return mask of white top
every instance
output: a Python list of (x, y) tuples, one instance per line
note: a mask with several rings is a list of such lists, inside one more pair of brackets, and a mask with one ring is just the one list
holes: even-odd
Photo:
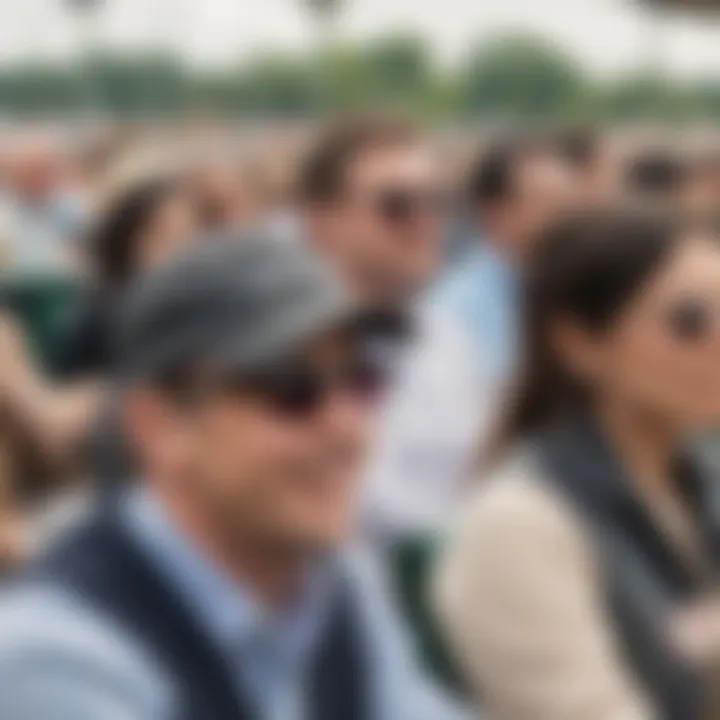
[(485, 434), (487, 416), (494, 399), (478, 365), (477, 350), (459, 322), (447, 312), (434, 306), (422, 305), (416, 314), (417, 335), (398, 363), (396, 382), (380, 413), (367, 473), (367, 510), (371, 532), (394, 538), (440, 529), (448, 520), (462, 495)]

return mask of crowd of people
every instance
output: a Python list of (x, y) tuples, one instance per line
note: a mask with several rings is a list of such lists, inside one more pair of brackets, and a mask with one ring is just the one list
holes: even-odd
[[(328, 127), (236, 136), (221, 129), (123, 131), (84, 140), (40, 132), (7, 133), (0, 149), (0, 720), (461, 720), (694, 720), (720, 718), (720, 496), (713, 433), (720, 420), (720, 145), (715, 138), (638, 138), (574, 128), (482, 135), (453, 143), (399, 117), (346, 118)], [(37, 342), (38, 321), (17, 298), (29, 295), (54, 317), (50, 345)]]

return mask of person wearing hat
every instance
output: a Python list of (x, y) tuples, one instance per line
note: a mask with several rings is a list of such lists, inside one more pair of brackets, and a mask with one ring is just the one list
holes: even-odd
[(134, 446), (140, 470), (118, 501), (94, 512), (57, 544), (0, 604), (0, 719), (5, 720), (298, 720), (441, 720), (461, 717), (462, 711), (428, 684), (413, 666), (400, 626), (381, 592), (343, 548), (353, 523), (357, 465), (362, 457), (371, 401), (380, 377), (363, 350), (371, 326), (316, 257), (298, 245), (275, 243), (259, 237), (196, 249), (144, 279), (127, 300), (118, 329), (124, 429)]

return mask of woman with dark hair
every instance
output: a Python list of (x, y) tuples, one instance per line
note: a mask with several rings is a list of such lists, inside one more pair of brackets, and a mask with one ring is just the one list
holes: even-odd
[(560, 220), (540, 241), (526, 280), (526, 369), (492, 452), (492, 468), (470, 503), (439, 571), (436, 600), (453, 650), (491, 717), (501, 720), (688, 720), (720, 716), (713, 687), (720, 667), (720, 600), (716, 600), (720, 563), (720, 505), (711, 498), (718, 493), (706, 466), (686, 453), (688, 440), (720, 421), (720, 249), (708, 230), (633, 208), (578, 213)]
[[(74, 487), (67, 488), (68, 494), (47, 493), (49, 487), (93, 476), (109, 467), (120, 473), (132, 462), (115, 423), (113, 400), (105, 389), (113, 364), (112, 339), (113, 315), (127, 285), (139, 274), (170, 258), (195, 235), (194, 218), (183, 188), (170, 181), (149, 181), (130, 188), (100, 217), (89, 246), (95, 278), (61, 358), (56, 377), (48, 378), (34, 363), (22, 332), (10, 315), (0, 314), (0, 470), (10, 477), (6, 505), (15, 500), (14, 516), (21, 518), (40, 508), (40, 517), (26, 524), (33, 527), (21, 544), (31, 537), (36, 543), (75, 513), (75, 501), (84, 499), (83, 491), (75, 498)], [(3, 563), (3, 554), (17, 558), (23, 554), (17, 550), (17, 532), (8, 525), (8, 533), (0, 535), (0, 567)], [(42, 511), (49, 494), (51, 501), (49, 514)]]
[(95, 276), (95, 284), (69, 335), (65, 351), (61, 355), (58, 370), (63, 378), (105, 374), (111, 368), (111, 319), (113, 308), (125, 288), (135, 276), (156, 265), (185, 245), (194, 234), (196, 227), (191, 204), (181, 185), (173, 180), (147, 180), (132, 187), (118, 197), (100, 218), (89, 239), (88, 249)]
[(130, 188), (101, 216), (90, 242), (89, 251), (93, 260), (95, 281), (70, 333), (66, 348), (61, 354), (55, 378), (48, 380), (33, 363), (21, 333), (8, 316), (0, 317), (0, 395), (5, 413), (30, 439), (40, 454), (51, 462), (64, 464), (72, 459), (106, 401), (103, 386), (112, 369), (112, 334), (114, 309), (126, 287), (134, 277), (172, 256), (194, 236), (195, 228), (191, 207), (181, 187), (170, 181), (149, 181)]

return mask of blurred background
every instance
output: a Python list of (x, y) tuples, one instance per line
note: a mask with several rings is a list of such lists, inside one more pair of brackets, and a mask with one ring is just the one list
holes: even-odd
[(509, 120), (544, 122), (553, 120), (607, 122), (624, 126), (647, 120), (701, 126), (713, 123), (720, 113), (720, 58), (717, 53), (718, 3), (662, 0), (507, 0), (501, 3), (479, 3), (463, 0), (416, 2), (409, 0), (267, 0), (259, 4), (232, 0), (28, 0), (0, 6), (0, 111), (6, 125), (46, 118), (61, 124), (77, 119), (173, 122), (190, 119), (277, 120), (299, 122), (330, 112), (376, 104), (404, 106), (443, 126), (487, 124)]

